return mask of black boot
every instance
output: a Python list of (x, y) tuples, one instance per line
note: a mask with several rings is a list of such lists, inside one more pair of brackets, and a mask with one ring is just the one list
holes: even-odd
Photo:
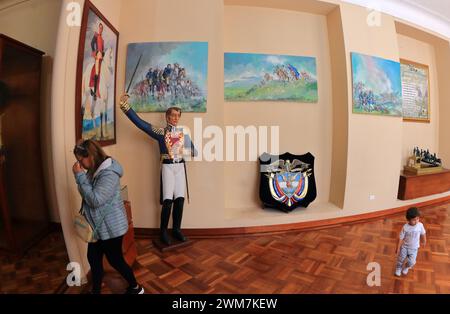
[(164, 199), (161, 213), (160, 232), (160, 240), (165, 244), (170, 246), (171, 242), (167, 231), (170, 215), (171, 214), (172, 200), (165, 200)]
[(175, 199), (174, 203), (173, 216), (173, 227), (172, 234), (174, 238), (178, 240), (183, 242), (187, 241), (187, 239), (181, 232), (181, 224), (183, 213), (184, 198), (180, 196), (180, 198)]

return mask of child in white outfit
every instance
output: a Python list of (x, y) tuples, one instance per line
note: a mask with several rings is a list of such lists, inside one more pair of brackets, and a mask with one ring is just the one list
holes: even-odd
[[(406, 214), (406, 218), (408, 221), (408, 223), (404, 225), (400, 233), (399, 240), (396, 251), (398, 254), (395, 276), (407, 275), (408, 271), (415, 265), (417, 256), (418, 250), (420, 246), (420, 240), (422, 237), (422, 245), (425, 246), (426, 244), (426, 232), (423, 225), (419, 220), (420, 214), (419, 210), (415, 207), (412, 207), (407, 210)], [(404, 261), (407, 260), (406, 267), (403, 268)]]

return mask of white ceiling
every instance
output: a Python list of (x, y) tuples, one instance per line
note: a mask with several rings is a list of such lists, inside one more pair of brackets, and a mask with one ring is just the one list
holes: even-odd
[(405, 2), (410, 5), (414, 6), (420, 9), (424, 10), (433, 15), (436, 15), (437, 17), (442, 19), (448, 22), (450, 22), (450, 0), (403, 0), (403, 2)]
[(378, 10), (409, 22), (423, 27), (446, 37), (446, 38), (450, 38), (450, 0), (376, 0), (342, 0), (344, 1)]

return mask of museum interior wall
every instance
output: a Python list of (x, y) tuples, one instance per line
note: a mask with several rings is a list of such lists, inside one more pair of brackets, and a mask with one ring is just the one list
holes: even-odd
[(332, 104), (333, 108), (332, 135), (332, 150), (330, 188), (330, 202), (342, 209), (344, 205), (347, 167), (348, 129), (349, 110), (347, 105), (348, 97), (348, 90), (347, 85), (348, 79), (346, 70), (347, 66), (343, 28), (341, 21), (341, 11), (340, 7), (335, 7), (327, 16), (327, 22), (329, 37), (330, 56), (332, 80)]
[[(209, 125), (224, 126), (223, 88), (215, 88), (223, 85), (223, 13), (223, 3), (219, 1), (143, 1), (134, 1), (128, 5), (123, 4), (121, 9), (118, 70), (117, 83), (118, 95), (125, 90), (125, 66), (127, 44), (137, 42), (170, 41), (201, 41), (208, 42), (208, 101), (207, 114), (183, 113), (181, 122), (194, 132), (193, 118), (200, 117), (204, 128)], [(146, 210), (133, 211), (136, 227), (159, 226), (160, 213), (159, 196), (159, 151), (157, 143), (136, 127), (118, 110), (117, 125), (118, 144), (116, 156), (122, 163), (126, 172), (122, 182), (128, 186), (130, 199), (133, 208), (138, 207)], [(222, 225), (224, 218), (224, 162), (197, 161), (188, 163), (187, 169), (189, 178), (190, 204), (185, 205), (190, 214), (184, 216), (183, 225), (212, 227), (214, 221), (219, 221)], [(146, 113), (141, 116), (155, 125), (164, 125), (164, 113)], [(177, 23), (167, 23), (167, 15), (171, 17)]]
[(435, 89), (438, 94), (439, 99), (438, 114), (438, 150), (440, 155), (444, 161), (447, 160), (447, 164), (450, 157), (450, 126), (447, 118), (450, 113), (450, 107), (448, 104), (448, 100), (450, 96), (450, 90), (448, 87), (448, 74), (450, 70), (450, 44), (448, 38), (445, 38), (438, 34), (434, 34), (417, 28), (405, 22), (397, 22), (396, 24), (398, 33), (405, 36), (415, 39), (432, 47), (434, 51), (434, 57), (436, 76), (437, 78), (436, 87), (431, 86), (431, 90)]
[[(332, 114), (330, 55), (326, 16), (301, 12), (267, 8), (231, 5), (226, 5), (224, 9), (224, 52), (252, 52), (256, 53), (313, 56), (317, 58), (317, 78), (321, 83), (318, 89), (318, 103), (272, 102), (221, 102), (224, 109), (225, 125), (279, 126), (280, 139), (279, 148), (280, 153), (289, 152), (299, 155), (311, 152), (315, 157), (315, 172), (317, 188), (316, 203), (327, 203), (329, 199), (331, 164)], [(237, 216), (239, 212), (251, 211), (255, 209), (260, 212), (260, 202), (258, 197), (259, 185), (258, 165), (256, 161), (244, 162), (237, 161), (225, 163), (225, 210), (229, 216)]]
[(440, 154), (444, 160), (449, 160), (450, 156), (450, 123), (448, 123), (448, 118), (450, 114), (450, 108), (449, 104), (450, 94), (450, 90), (448, 87), (448, 73), (450, 73), (450, 44), (448, 40), (438, 39), (434, 38), (433, 41), (435, 45), (435, 49), (438, 73), (438, 81), (441, 82), (441, 87), (439, 91), (440, 106), (439, 111), (439, 150)]
[[(341, 217), (393, 208), (443, 196), (437, 195), (409, 201), (397, 201), (400, 170), (414, 145), (437, 152), (448, 169), (450, 161), (450, 107), (448, 103), (450, 89), (446, 88), (450, 71), (450, 52), (449, 39), (426, 33), (417, 26), (407, 25), (386, 14), (381, 14), (381, 23), (375, 27), (367, 24), (368, 11), (364, 8), (337, 1), (302, 1), (302, 5), (294, 1), (213, 0), (92, 0), (94, 4), (119, 31), (116, 98), (125, 90), (125, 68), (128, 43), (140, 42), (173, 41), (208, 41), (208, 100), (206, 113), (183, 113), (181, 122), (194, 130), (194, 118), (202, 118), (203, 130), (209, 125), (224, 129), (228, 125), (280, 126), (280, 153), (288, 151), (295, 154), (311, 153), (316, 157), (315, 170), (318, 195), (316, 201), (306, 209), (300, 208), (288, 214), (273, 210), (261, 209), (258, 198), (258, 164), (256, 160), (243, 162), (197, 161), (188, 163), (190, 200), (185, 209), (184, 228), (214, 228), (274, 225)], [(78, 207), (80, 200), (71, 170), (74, 160), (71, 152), (75, 139), (75, 78), (80, 27), (67, 25), (65, 7), (69, 1), (43, 0), (24, 3), (28, 17), (21, 11), (8, 11), (7, 19), (0, 13), (0, 31), (43, 50), (54, 59), (50, 109), (46, 106), (44, 117), (48, 130), (43, 130), (48, 145), (44, 162), (53, 173), (47, 173), (54, 222), (61, 220), (71, 260), (80, 260), (84, 253), (84, 245), (76, 240), (71, 225), (72, 211)], [(356, 114), (352, 114), (352, 72), (350, 55), (353, 51), (396, 61), (402, 58), (429, 65), (430, 71), (431, 123), (403, 122), (402, 118)], [(317, 61), (319, 99), (317, 103), (265, 102), (224, 102), (224, 52), (242, 52), (313, 56)], [(116, 110), (117, 144), (106, 147), (106, 151), (120, 161), (126, 171), (121, 183), (127, 185), (133, 213), (134, 226), (140, 228), (157, 228), (159, 224), (159, 157), (157, 144), (131, 124), (120, 110)], [(41, 22), (55, 41), (23, 31)], [(140, 113), (141, 118), (160, 126), (164, 120), (163, 113)], [(33, 14), (34, 10), (45, 10), (50, 16)], [(11, 27), (19, 21), (12, 16), (20, 17), (22, 26)], [(210, 140), (204, 133), (203, 145)], [(51, 95), (47, 88), (47, 104)]]
[[(352, 113), (352, 109), (351, 56), (351, 52), (375, 56), (391, 60), (399, 60), (397, 39), (393, 17), (382, 14), (380, 23), (378, 27), (369, 26), (367, 22), (367, 9), (358, 6), (343, 4), (341, 10), (343, 28), (347, 62), (347, 80), (349, 113), (348, 128), (347, 174), (344, 209), (366, 208), (372, 210), (383, 208), (392, 208), (396, 199), (398, 190), (398, 177), (401, 169), (402, 119), (397, 117), (376, 116)], [(369, 199), (370, 195), (375, 196), (374, 200)]]
[(403, 132), (402, 136), (403, 140), (402, 151), (402, 165), (406, 163), (407, 159), (411, 154), (411, 148), (415, 146), (425, 147), (434, 152), (439, 151), (439, 88), (438, 84), (435, 51), (434, 46), (430, 44), (404, 35), (398, 34), (398, 39), (400, 58), (409, 60), (429, 66), (430, 88), (430, 123), (424, 123), (406, 122), (402, 124)]

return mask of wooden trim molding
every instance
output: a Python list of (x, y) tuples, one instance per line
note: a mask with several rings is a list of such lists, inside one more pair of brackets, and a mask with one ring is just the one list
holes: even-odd
[(32, 52), (38, 55), (45, 55), (45, 52), (39, 50), (33, 47), (27, 45), (19, 41), (4, 34), (0, 33), (0, 39), (4, 39), (8, 41), (11, 44), (13, 44), (21, 49), (24, 49), (28, 51), (26, 52)]
[[(286, 224), (260, 226), (242, 227), (219, 228), (197, 229), (183, 229), (183, 233), (189, 237), (200, 238), (217, 238), (243, 236), (252, 236), (264, 234), (272, 234), (289, 232), (314, 230), (341, 226), (347, 224), (361, 223), (394, 215), (405, 212), (410, 207), (414, 206), (423, 209), (430, 206), (434, 206), (450, 202), (450, 196), (446, 196), (440, 198), (394, 208), (384, 210), (361, 214), (343, 217), (311, 221)], [(135, 228), (135, 234), (136, 238), (152, 238), (159, 235), (159, 228)]]

